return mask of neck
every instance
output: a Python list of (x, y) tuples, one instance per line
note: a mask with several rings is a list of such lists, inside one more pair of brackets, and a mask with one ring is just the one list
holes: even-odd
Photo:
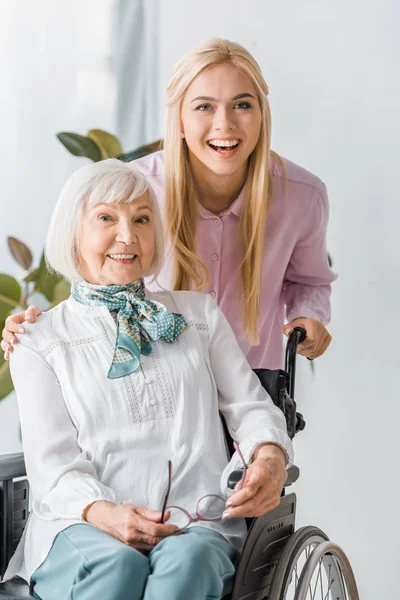
[(219, 214), (228, 209), (238, 196), (246, 181), (247, 175), (247, 163), (231, 174), (223, 175), (219, 175), (212, 171), (197, 159), (191, 156), (190, 161), (191, 168), (194, 180), (197, 198), (201, 205), (214, 214)]

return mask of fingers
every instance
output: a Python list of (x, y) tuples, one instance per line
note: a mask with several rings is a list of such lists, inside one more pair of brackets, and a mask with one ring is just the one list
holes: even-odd
[(297, 351), (299, 355), (312, 359), (318, 358), (320, 356), (326, 351), (331, 341), (331, 337), (329, 333), (321, 322), (315, 319), (307, 318), (299, 318), (284, 326), (283, 331), (288, 336), (295, 326), (300, 326), (305, 328), (307, 335), (306, 339), (302, 343), (298, 345)]
[(287, 476), (286, 468), (282, 465), (282, 461), (272, 457), (266, 457), (262, 458), (257, 458), (248, 469), (245, 484), (243, 488), (232, 495), (226, 504), (227, 509), (224, 513), (223, 518), (251, 517), (257, 517), (274, 508), (279, 504), (282, 488)]
[(136, 512), (147, 520), (152, 521), (156, 523), (160, 523), (161, 521), (161, 511), (157, 511), (149, 509), (145, 507), (135, 507)]
[[(250, 517), (257, 517), (274, 508), (279, 505), (280, 499), (280, 490), (276, 487), (278, 486), (270, 485), (268, 486), (260, 486), (257, 490), (255, 494), (250, 495), (247, 499), (243, 500), (243, 496), (238, 498), (238, 496), (244, 489), (236, 494), (235, 493), (235, 498), (231, 497), (227, 504), (232, 501), (232, 505), (228, 506), (223, 516), (224, 519)], [(242, 500), (239, 505), (238, 502), (239, 500)]]
[[(160, 523), (161, 515), (161, 511), (155, 511), (141, 507), (137, 507), (136, 510), (137, 516), (135, 524), (136, 529), (149, 537), (161, 539), (174, 534), (180, 529), (175, 525), (169, 525), (164, 523)], [(154, 519), (150, 521), (149, 517)], [(170, 515), (167, 513), (168, 519)]]
[(326, 333), (327, 335), (323, 338), (319, 347), (315, 353), (315, 356), (312, 358), (317, 358), (322, 355), (323, 355), (325, 351), (326, 351), (330, 344), (332, 339), (331, 335), (327, 332)]
[(5, 360), (9, 360), (10, 354), (13, 350), (13, 345), (17, 344), (18, 340), (15, 333), (21, 334), (25, 333), (25, 329), (21, 326), (25, 321), (33, 323), (41, 313), (39, 307), (32, 305), (25, 311), (8, 316), (5, 322), (5, 326), (2, 332), (3, 339), (1, 343), (1, 348), (3, 351)]
[(330, 344), (332, 339), (329, 333), (325, 329), (323, 335), (310, 347), (302, 349), (298, 348), (298, 353), (303, 356), (305, 356), (311, 359), (315, 359), (322, 355), (326, 350)]
[(38, 316), (40, 316), (41, 312), (40, 308), (35, 305), (31, 305), (25, 312), (25, 320), (29, 322), (34, 322), (36, 321)]
[(10, 356), (10, 352), (12, 352), (14, 347), (4, 340), (2, 340), (1, 345), (1, 347), (4, 353), (4, 358), (6, 361), (9, 360)]

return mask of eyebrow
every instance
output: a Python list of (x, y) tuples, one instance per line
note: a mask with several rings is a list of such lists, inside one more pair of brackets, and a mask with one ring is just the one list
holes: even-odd
[(134, 207), (138, 210), (147, 209), (151, 212), (152, 212), (152, 208), (148, 204), (145, 204), (141, 205), (137, 207)]
[[(212, 97), (206, 96), (199, 96), (190, 101), (192, 102), (191, 103), (199, 100), (212, 101), (217, 101), (217, 99)], [(255, 99), (253, 95), (249, 93), (241, 93), (243, 94), (239, 94), (234, 97), (233, 96), (233, 100), (236, 100), (248, 97)]]

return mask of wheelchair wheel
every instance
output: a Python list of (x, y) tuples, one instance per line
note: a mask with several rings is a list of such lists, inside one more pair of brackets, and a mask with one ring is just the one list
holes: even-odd
[(336, 545), (330, 542), (326, 534), (316, 527), (308, 526), (300, 529), (290, 537), (277, 563), (270, 591), (269, 598), (275, 600), (359, 600), (355, 579), (349, 562), (343, 551)]

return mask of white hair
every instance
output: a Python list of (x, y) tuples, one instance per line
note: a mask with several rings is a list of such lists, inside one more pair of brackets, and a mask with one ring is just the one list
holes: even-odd
[(122, 203), (129, 203), (143, 195), (147, 191), (149, 195), (149, 203), (152, 209), (155, 232), (155, 249), (153, 259), (149, 269), (144, 275), (157, 275), (162, 267), (164, 256), (164, 231), (160, 211), (157, 200), (148, 180), (143, 175), (128, 164), (115, 159), (108, 159), (82, 167), (74, 172), (67, 181), (62, 190), (50, 221), (45, 247), (46, 258), (49, 269), (57, 272), (70, 281), (82, 280), (79, 270), (79, 237), (82, 218), (86, 206), (94, 206), (101, 203), (113, 204)]

